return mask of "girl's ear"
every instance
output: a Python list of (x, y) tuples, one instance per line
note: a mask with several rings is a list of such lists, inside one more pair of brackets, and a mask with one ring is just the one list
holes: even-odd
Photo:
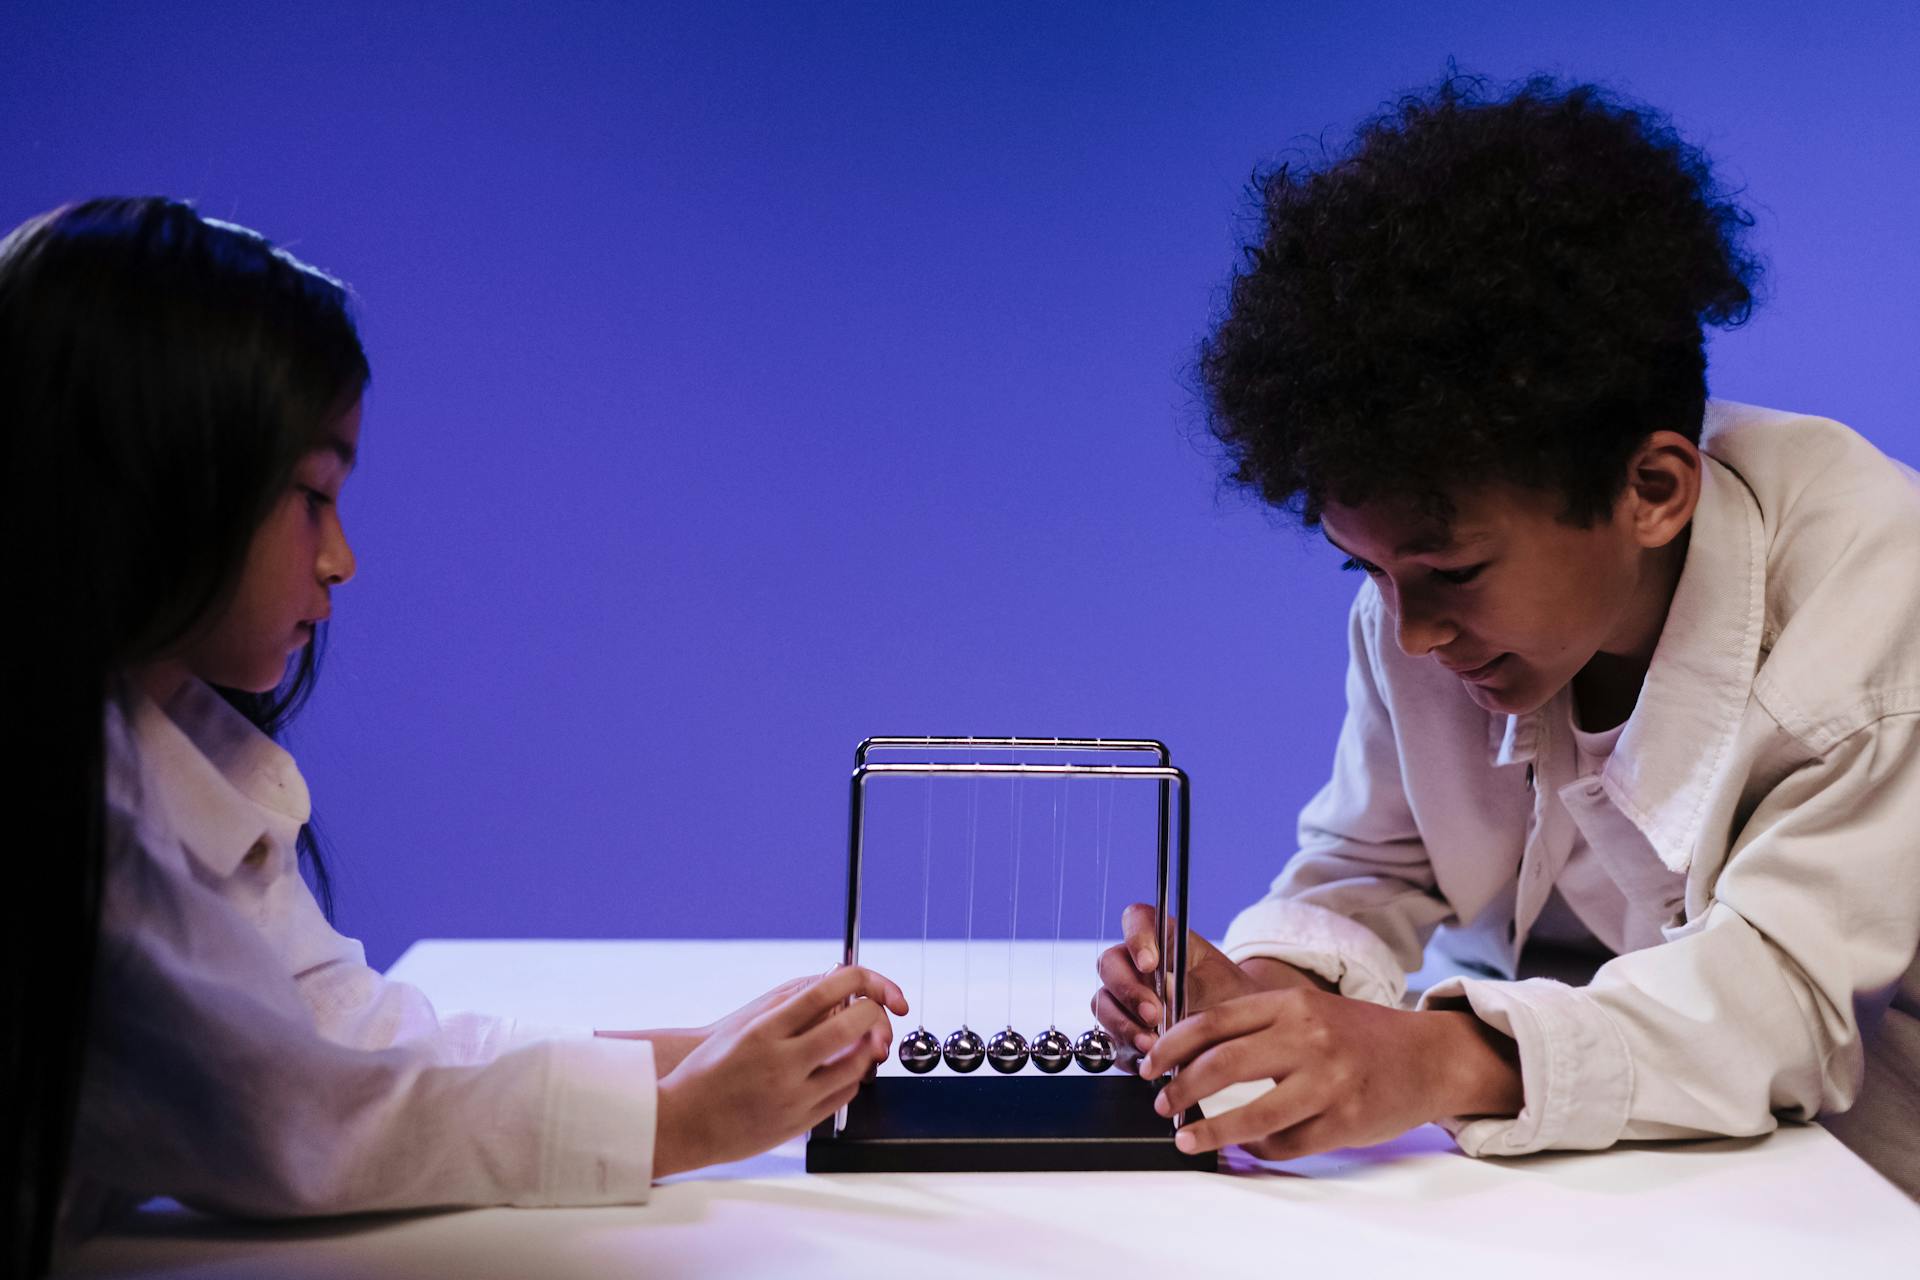
[(1702, 461), (1698, 446), (1677, 432), (1660, 430), (1647, 437), (1629, 463), (1628, 485), (1623, 500), (1634, 538), (1643, 548), (1652, 549), (1667, 545), (1686, 529), (1695, 511), (1700, 495)]

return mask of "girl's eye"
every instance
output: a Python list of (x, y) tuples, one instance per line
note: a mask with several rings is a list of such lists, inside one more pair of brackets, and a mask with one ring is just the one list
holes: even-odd
[(1360, 571), (1372, 576), (1378, 575), (1380, 571), (1377, 566), (1353, 557), (1347, 557), (1340, 566), (1343, 571)]
[(332, 503), (332, 499), (324, 493), (311, 487), (302, 486), (301, 489), (307, 506), (310, 512), (316, 512)]
[(1479, 575), (1486, 566), (1482, 565), (1475, 565), (1459, 569), (1449, 570), (1433, 570), (1435, 576), (1449, 583), (1456, 584), (1463, 584), (1471, 581)]

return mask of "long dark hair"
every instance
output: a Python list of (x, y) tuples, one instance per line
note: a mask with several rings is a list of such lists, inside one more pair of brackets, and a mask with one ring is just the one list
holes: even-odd
[[(10, 1163), (6, 1274), (39, 1274), (50, 1256), (84, 1063), (107, 838), (105, 707), (125, 693), (124, 674), (164, 653), (219, 614), (234, 589), (253, 534), (327, 426), (360, 397), (369, 373), (343, 286), (245, 229), (207, 219), (173, 199), (90, 200), (34, 218), (0, 241), (0, 428), (5, 437), (0, 506), (10, 620), (0, 664), (16, 749), (4, 810), (14, 831), (3, 919), (6, 1047), (0, 1088), (7, 1114), (0, 1150)], [(268, 695), (221, 691), (259, 726), (276, 732), (311, 689), (319, 654), (310, 646), (281, 688)]]

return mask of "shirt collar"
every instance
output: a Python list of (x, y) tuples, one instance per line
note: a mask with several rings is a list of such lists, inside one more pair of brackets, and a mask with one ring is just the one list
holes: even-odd
[(163, 708), (142, 696), (133, 709), (132, 732), (146, 776), (174, 832), (195, 858), (216, 875), (232, 875), (251, 848), (262, 839), (290, 848), (312, 813), (309, 790), (291, 755), (202, 682), (189, 678)]
[[(1764, 624), (1765, 533), (1758, 502), (1736, 472), (1703, 452), (1700, 498), (1691, 524), (1686, 560), (1636, 706), (1601, 777), (1610, 800), (1641, 829), (1663, 864), (1676, 873), (1687, 870), (1714, 784), (1732, 756), (1730, 749), (1749, 701)], [(1551, 716), (1564, 714), (1559, 694), (1544, 707), (1525, 716), (1495, 718), (1490, 743), (1494, 764), (1530, 762), (1540, 753)]]

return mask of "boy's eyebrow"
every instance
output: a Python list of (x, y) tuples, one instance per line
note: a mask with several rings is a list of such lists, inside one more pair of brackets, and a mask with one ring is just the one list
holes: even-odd
[[(1455, 539), (1449, 531), (1430, 531), (1395, 548), (1395, 556), (1402, 557), (1419, 555), (1449, 550), (1462, 549), (1485, 540), (1485, 535), (1471, 535), (1463, 539)], [(1323, 537), (1338, 551), (1352, 558), (1360, 558), (1340, 544), (1322, 528)]]

